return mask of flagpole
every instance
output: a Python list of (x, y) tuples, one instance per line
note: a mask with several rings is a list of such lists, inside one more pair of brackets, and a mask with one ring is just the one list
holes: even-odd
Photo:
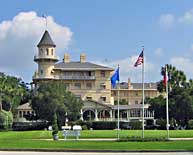
[(143, 49), (143, 57), (142, 70), (142, 139), (144, 139), (144, 66), (145, 68), (144, 61), (145, 63), (144, 58), (144, 46)]
[[(119, 120), (120, 122), (119, 117), (119, 107), (120, 93), (120, 83), (118, 79), (118, 90), (117, 88), (118, 92), (118, 98), (117, 109), (118, 113), (117, 120), (117, 139), (118, 141), (120, 137), (119, 132), (120, 127), (120, 123)], [(119, 64), (118, 67), (119, 69)]]
[(169, 116), (168, 103), (168, 76), (167, 65), (165, 65), (165, 69), (166, 79), (166, 123), (167, 135), (167, 139), (169, 139)]

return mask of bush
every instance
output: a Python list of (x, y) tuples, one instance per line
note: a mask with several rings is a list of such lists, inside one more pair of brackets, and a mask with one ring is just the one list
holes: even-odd
[(159, 129), (164, 129), (165, 131), (166, 127), (166, 120), (164, 119), (158, 119), (157, 121), (156, 119), (156, 124), (159, 125)]
[(4, 110), (1, 110), (0, 113), (0, 129), (7, 130), (12, 128), (13, 121), (13, 117), (12, 113)]
[(52, 135), (58, 134), (58, 129), (59, 131), (57, 121), (57, 114), (55, 112), (54, 115), (52, 126), (53, 132), (52, 130)]
[(188, 121), (188, 129), (193, 129), (193, 119), (192, 119)]
[(142, 122), (138, 121), (133, 121), (129, 122), (129, 124), (131, 127), (131, 129), (142, 129)]
[(48, 128), (49, 124), (48, 123), (44, 121), (45, 122), (14, 122), (12, 127), (14, 131), (21, 131), (36, 130), (41, 130), (47, 128)]
[(113, 121), (97, 121), (92, 123), (92, 128), (98, 130), (111, 130), (117, 128), (117, 123)]

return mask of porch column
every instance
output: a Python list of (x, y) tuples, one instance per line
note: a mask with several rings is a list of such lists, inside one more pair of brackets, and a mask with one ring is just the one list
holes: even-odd
[(126, 111), (127, 116), (127, 120), (129, 120), (129, 110)]
[(83, 112), (81, 108), (80, 110), (80, 120), (84, 121), (83, 120)]
[(112, 122), (113, 114), (112, 110), (110, 110), (110, 111), (110, 119)]
[(95, 121), (98, 121), (98, 112), (96, 108), (95, 111)]

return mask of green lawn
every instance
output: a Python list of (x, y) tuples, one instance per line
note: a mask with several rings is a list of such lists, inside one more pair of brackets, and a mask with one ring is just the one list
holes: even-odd
[[(20, 132), (11, 131), (7, 132), (0, 132), (0, 148), (4, 149), (9, 148), (23, 148), (21, 149), (31, 148), (38, 149), (38, 148), (42, 149), (46, 148), (51, 149), (61, 149), (66, 150), (70, 149), (77, 150), (84, 150), (82, 149), (91, 150), (147, 150), (188, 150), (193, 151), (193, 141), (163, 141), (157, 142), (159, 141), (147, 142), (107, 142), (103, 141), (98, 142), (90, 141), (55, 141), (41, 140), (44, 139), (51, 139), (52, 137), (50, 131), (30, 131)], [(117, 131), (113, 130), (104, 130), (100, 131), (92, 130), (94, 131), (89, 130), (85, 130), (81, 132), (81, 138), (116, 138)], [(193, 137), (193, 130), (174, 130), (170, 132), (171, 137), (179, 138), (182, 137)], [(141, 130), (120, 130), (120, 138), (131, 137), (141, 137)], [(145, 130), (145, 137), (166, 137), (166, 131), (162, 130)], [(62, 140), (63, 138), (62, 133), (60, 131), (59, 136)]]
[[(47, 139), (52, 138), (51, 131), (45, 131), (41, 130), (43, 131), (14, 131), (4, 132), (0, 132), (0, 140), (5, 138), (8, 139)], [(115, 130), (85, 130), (81, 131), (81, 137), (79, 138), (116, 138), (117, 134), (117, 131)], [(173, 138), (193, 138), (193, 130), (171, 130), (170, 133), (170, 137)], [(120, 130), (119, 133), (121, 138), (132, 137), (141, 137), (142, 133), (142, 131), (140, 130)], [(165, 130), (145, 130), (145, 137), (152, 137), (159, 138), (166, 137), (166, 133), (167, 134)], [(62, 131), (59, 132), (59, 137), (63, 138), (62, 133)]]

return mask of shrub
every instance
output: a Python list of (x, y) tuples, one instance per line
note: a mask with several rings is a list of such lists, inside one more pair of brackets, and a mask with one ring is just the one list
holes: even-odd
[(21, 131), (36, 130), (41, 130), (47, 128), (48, 128), (49, 124), (45, 121), (43, 122), (14, 122), (12, 127), (14, 131)]
[(4, 110), (1, 110), (0, 113), (0, 129), (7, 130), (12, 128), (13, 121), (13, 117), (12, 113)]
[(129, 124), (131, 127), (131, 129), (142, 129), (142, 122), (138, 121), (133, 121), (129, 122)]
[(164, 119), (158, 119), (157, 121), (156, 119), (156, 124), (159, 125), (159, 129), (166, 129), (166, 120)]
[(52, 130), (52, 135), (53, 135), (57, 134), (59, 129), (58, 128), (57, 120), (57, 116), (55, 112), (54, 115), (52, 126), (53, 132)]
[(113, 121), (97, 121), (92, 123), (92, 128), (98, 130), (109, 130), (117, 128), (117, 123)]
[(188, 121), (188, 129), (193, 129), (193, 119), (192, 119)]

